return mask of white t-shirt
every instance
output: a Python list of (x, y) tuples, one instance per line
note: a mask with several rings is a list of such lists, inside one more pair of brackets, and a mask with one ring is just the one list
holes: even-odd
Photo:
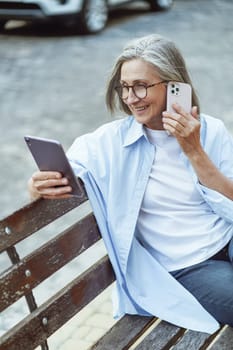
[(161, 264), (169, 271), (180, 269), (200, 262), (206, 260), (224, 247), (230, 239), (232, 234), (228, 224), (211, 210), (209, 206), (200, 195), (188, 170), (180, 157), (181, 153), (181, 149), (175, 137), (168, 135), (166, 131), (162, 130), (152, 130), (146, 128), (147, 136), (151, 143), (155, 145), (155, 156), (149, 179), (142, 203), (137, 225), (137, 237), (140, 241)]

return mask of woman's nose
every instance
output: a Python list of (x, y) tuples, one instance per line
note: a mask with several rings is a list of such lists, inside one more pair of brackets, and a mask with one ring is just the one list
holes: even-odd
[(124, 101), (128, 104), (131, 104), (138, 101), (139, 99), (135, 94), (133, 91), (134, 90), (130, 87), (128, 92), (128, 96), (126, 100)]

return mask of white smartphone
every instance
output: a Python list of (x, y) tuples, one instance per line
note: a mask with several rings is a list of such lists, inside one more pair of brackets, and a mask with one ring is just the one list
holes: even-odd
[(176, 113), (173, 108), (172, 105), (174, 103), (178, 103), (186, 112), (190, 113), (192, 108), (192, 92), (191, 87), (189, 84), (180, 82), (170, 81), (167, 85), (167, 111), (172, 113)]
[(24, 138), (29, 149), (38, 167), (42, 171), (58, 171), (69, 180), (69, 184), (72, 188), (71, 194), (79, 197), (83, 197), (84, 193), (81, 183), (75, 175), (69, 162), (62, 146), (58, 141), (54, 140), (37, 137), (31, 136), (25, 136)]

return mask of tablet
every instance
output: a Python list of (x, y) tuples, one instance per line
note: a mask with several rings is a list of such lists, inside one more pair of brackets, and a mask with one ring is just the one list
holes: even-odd
[(75, 175), (69, 162), (62, 146), (59, 142), (55, 140), (37, 137), (31, 136), (25, 136), (24, 138), (29, 149), (38, 167), (42, 171), (56, 171), (60, 172), (63, 176), (67, 178), (72, 189), (71, 194), (79, 197), (83, 197), (84, 193), (81, 183)]

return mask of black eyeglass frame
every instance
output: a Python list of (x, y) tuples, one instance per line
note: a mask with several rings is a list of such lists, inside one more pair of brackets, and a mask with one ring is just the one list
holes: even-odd
[[(117, 86), (115, 87), (115, 91), (116, 91), (120, 99), (125, 100), (129, 97), (129, 89), (132, 88), (132, 90), (135, 96), (139, 99), (143, 99), (147, 97), (147, 89), (151, 87), (153, 87), (159, 85), (163, 83), (167, 83), (169, 81), (164, 80), (153, 84), (147, 85), (142, 83), (138, 83), (133, 85), (123, 85)], [(139, 97), (135, 92), (134, 88), (136, 85), (140, 85), (144, 87), (146, 92), (144, 97)], [(128, 90), (128, 96), (123, 98), (120, 93), (121, 89), (124, 89), (122, 88), (127, 88)]]

